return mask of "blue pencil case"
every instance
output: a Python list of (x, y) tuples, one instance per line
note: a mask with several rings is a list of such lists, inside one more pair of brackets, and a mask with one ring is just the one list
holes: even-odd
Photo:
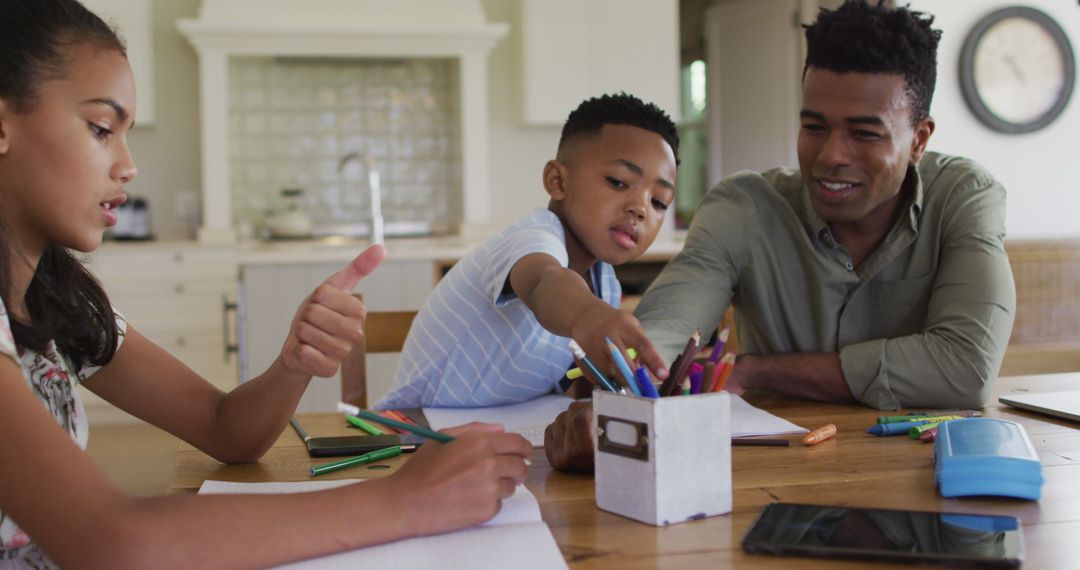
[(983, 495), (1005, 496), (1033, 500), (1039, 500), (1043, 479), (1041, 463), (1023, 427), (1015, 422), (993, 418), (969, 418), (941, 423), (935, 441), (934, 453), (936, 480), (940, 494), (944, 497)]

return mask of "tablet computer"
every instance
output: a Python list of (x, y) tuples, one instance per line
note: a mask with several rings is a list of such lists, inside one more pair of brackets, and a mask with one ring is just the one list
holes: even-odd
[(1000, 396), (998, 401), (1007, 405), (1071, 420), (1080, 422), (1080, 390), (1070, 390), (1066, 391), (1014, 393)]
[(346, 456), (358, 455), (394, 446), (402, 446), (402, 453), (411, 453), (424, 442), (424, 438), (411, 434), (390, 435), (342, 436), (316, 437), (309, 438), (306, 442), (309, 455), (313, 457)]
[(414, 451), (425, 442), (425, 438), (412, 434), (359, 435), (337, 436), (311, 437), (295, 417), (290, 418), (290, 423), (307, 448), (309, 455), (313, 457), (346, 456), (358, 455), (394, 446), (402, 446), (402, 453), (409, 453)]
[(780, 555), (843, 558), (957, 566), (982, 566), (1015, 567), (1021, 564), (1023, 557), (1022, 526), (1016, 517), (995, 515), (950, 513), (781, 503), (772, 503), (765, 507), (743, 540), (742, 547), (746, 552)]

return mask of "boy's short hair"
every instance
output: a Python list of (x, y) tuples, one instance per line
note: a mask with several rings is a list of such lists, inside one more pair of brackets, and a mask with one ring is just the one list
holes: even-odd
[(934, 18), (921, 12), (912, 11), (905, 7), (891, 8), (884, 5), (884, 0), (872, 5), (865, 0), (848, 0), (836, 10), (821, 9), (815, 23), (804, 26), (807, 45), (807, 53), (803, 74), (811, 67), (841, 73), (903, 74), (912, 105), (912, 125), (917, 123), (928, 116), (936, 80), (936, 57), (941, 31), (931, 28)]
[(585, 100), (569, 115), (563, 127), (558, 147), (560, 153), (567, 143), (578, 137), (598, 135), (604, 125), (610, 124), (627, 125), (650, 131), (659, 135), (670, 145), (678, 165), (679, 138), (676, 126), (665, 112), (654, 104), (644, 102), (635, 96), (623, 93), (605, 95)]

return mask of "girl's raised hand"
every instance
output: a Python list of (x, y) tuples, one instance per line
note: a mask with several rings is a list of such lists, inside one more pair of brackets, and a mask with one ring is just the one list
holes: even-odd
[(334, 375), (344, 359), (356, 344), (362, 340), (362, 323), (367, 313), (363, 303), (351, 293), (357, 283), (376, 269), (386, 256), (385, 247), (376, 243), (363, 251), (343, 269), (330, 276), (309, 295), (300, 306), (295, 315), (281, 353), (281, 362), (289, 371), (299, 374), (327, 377)]

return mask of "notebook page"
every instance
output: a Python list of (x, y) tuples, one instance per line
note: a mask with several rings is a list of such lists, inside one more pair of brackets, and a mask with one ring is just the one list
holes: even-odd
[[(199, 490), (199, 494), (266, 494), (307, 492), (333, 488), (362, 481), (358, 479), (347, 479), (345, 480), (318, 480), (294, 482), (278, 482), (244, 483), (207, 480)], [(538, 522), (542, 520), (538, 503), (534, 495), (523, 485), (519, 485), (511, 497), (503, 501), (501, 509), (497, 515), (480, 526), (492, 526)]]
[[(460, 568), (502, 570), (506, 568), (533, 570), (566, 568), (565, 562), (547, 526), (542, 522), (538, 503), (534, 495), (523, 485), (517, 487), (514, 495), (504, 502), (498, 515), (483, 525), (446, 534), (416, 538), (319, 557), (278, 567), (291, 570), (318, 569), (390, 568), (431, 569)], [(261, 494), (307, 492), (337, 487), (362, 481), (350, 480), (250, 483), (205, 481), (199, 494), (227, 493), (239, 494), (248, 493)]]
[[(441, 429), (474, 421), (503, 424), (508, 431), (520, 433), (535, 447), (542, 447), (544, 430), (573, 400), (561, 395), (547, 395), (536, 399), (512, 405), (481, 408), (424, 408), (423, 411), (433, 429)], [(731, 437), (757, 436), (807, 433), (807, 429), (749, 404), (740, 396), (731, 394)]]
[(520, 433), (535, 447), (543, 447), (543, 431), (561, 412), (565, 411), (574, 400), (564, 395), (550, 394), (528, 401), (510, 405), (479, 408), (424, 408), (423, 412), (432, 428), (438, 430), (475, 421), (502, 424), (508, 432)]
[(776, 435), (802, 433), (808, 432), (809, 430), (754, 406), (745, 401), (741, 396), (731, 394), (731, 437)]
[(375, 569), (443, 570), (459, 568), (473, 570), (547, 570), (568, 568), (547, 526), (541, 522), (527, 524), (472, 528), (441, 535), (415, 538), (326, 556), (278, 567), (290, 570), (324, 570), (368, 568)]

